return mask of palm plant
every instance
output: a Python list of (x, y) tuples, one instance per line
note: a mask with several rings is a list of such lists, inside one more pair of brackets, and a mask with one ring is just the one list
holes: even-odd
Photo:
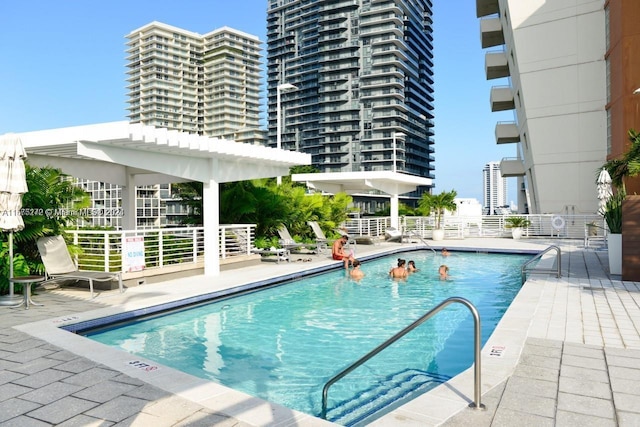
[(505, 220), (505, 227), (508, 228), (525, 228), (530, 226), (531, 222), (528, 218), (520, 216), (510, 216), (512, 217), (507, 217)]
[(610, 175), (612, 184), (617, 191), (607, 202), (604, 209), (603, 216), (611, 233), (617, 234), (622, 233), (622, 202), (626, 197), (627, 193), (625, 183), (626, 179), (640, 175), (640, 134), (633, 129), (628, 130), (629, 139), (631, 144), (627, 151), (617, 158), (607, 161), (603, 166)]
[(640, 175), (640, 135), (634, 129), (630, 129), (628, 132), (629, 139), (631, 143), (629, 148), (621, 157), (607, 161), (603, 166), (609, 173), (611, 177), (612, 185), (626, 194), (625, 181), (628, 178)]
[[(89, 206), (90, 202), (88, 194), (78, 187), (59, 170), (51, 167), (35, 168), (26, 163), (25, 165), (28, 190), (22, 197), (23, 208), (28, 211), (41, 214), (23, 216), (24, 229), (14, 233), (15, 254), (14, 261), (14, 274), (21, 275), (32, 273), (41, 273), (45, 270), (41, 262), (36, 242), (39, 237), (61, 234), (65, 227), (72, 225), (79, 219), (77, 214), (78, 210)], [(8, 247), (5, 241), (0, 248), (1, 271), (8, 270), (8, 257), (4, 256), (4, 252)], [(1, 273), (0, 278), (0, 294), (8, 289), (8, 274)], [(0, 239), (4, 240), (4, 234)]]
[(622, 234), (622, 202), (626, 196), (625, 192), (620, 189), (617, 193), (609, 198), (606, 203), (603, 214), (606, 223), (610, 233), (617, 234)]
[(429, 216), (433, 210), (435, 214), (435, 229), (441, 229), (442, 218), (446, 210), (448, 211), (454, 212), (457, 208), (455, 201), (457, 194), (456, 190), (452, 190), (448, 192), (444, 191), (438, 194), (424, 193), (418, 204), (419, 208), (423, 215)]

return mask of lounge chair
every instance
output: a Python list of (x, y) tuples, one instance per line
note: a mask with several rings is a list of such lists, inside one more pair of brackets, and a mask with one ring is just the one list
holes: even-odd
[(311, 228), (316, 238), (316, 242), (319, 253), (323, 252), (324, 249), (328, 249), (329, 246), (333, 244), (334, 240), (327, 239), (323, 231), (317, 221), (308, 221), (307, 223)]
[(276, 261), (278, 264), (282, 261), (290, 262), (290, 251), (285, 248), (279, 248), (271, 247), (270, 249), (262, 248), (252, 248), (251, 251), (252, 253), (261, 255), (262, 258), (272, 258), (272, 256), (275, 256)]
[(365, 234), (357, 234), (352, 231), (347, 230), (344, 228), (338, 228), (333, 230), (342, 235), (348, 235), (349, 241), (348, 243), (354, 244), (375, 245), (379, 244), (379, 239), (373, 236)]
[(600, 248), (606, 246), (607, 236), (607, 230), (604, 224), (597, 224), (594, 222), (585, 224), (584, 230), (584, 248)]
[(402, 240), (403, 236), (402, 232), (398, 230), (393, 227), (390, 227), (385, 230), (385, 241), (390, 242), (398, 242), (402, 243)]
[[(311, 251), (312, 253), (316, 246), (302, 243), (298, 243), (293, 239), (286, 226), (282, 225), (278, 230), (278, 233), (280, 237), (279, 242), (282, 247), (288, 250), (292, 253), (301, 253), (300, 251), (306, 249), (312, 248)], [(302, 252), (307, 253), (309, 252)]]
[(393, 227), (390, 227), (385, 230), (385, 241), (388, 242), (411, 243), (417, 243), (422, 242), (426, 244), (422, 236), (418, 232), (414, 231), (408, 231), (404, 233), (397, 229)]
[(65, 241), (61, 235), (38, 238), (37, 246), (46, 271), (47, 281), (51, 280), (66, 279), (84, 280), (88, 281), (91, 294), (91, 298), (94, 298), (93, 281), (98, 281), (102, 282), (117, 279), (118, 281), (120, 292), (124, 292), (121, 272), (80, 271), (77, 267), (70, 255)]

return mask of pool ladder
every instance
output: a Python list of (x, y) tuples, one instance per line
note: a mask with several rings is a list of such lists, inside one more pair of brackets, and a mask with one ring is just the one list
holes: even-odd
[(337, 374), (325, 383), (322, 392), (322, 405), (321, 418), (326, 419), (328, 394), (329, 388), (338, 381), (372, 358), (411, 331), (432, 317), (442, 309), (453, 303), (460, 303), (466, 306), (472, 313), (474, 320), (474, 401), (468, 405), (470, 408), (485, 409), (485, 407), (481, 402), (481, 357), (480, 353), (481, 337), (481, 325), (479, 313), (472, 303), (466, 299), (461, 297), (452, 297), (443, 301), (425, 314), (368, 353)]
[[(531, 259), (526, 262), (522, 265), (521, 270), (522, 283), (526, 282), (526, 273), (555, 273), (557, 278), (561, 278), (561, 249), (555, 245), (551, 245)], [(551, 251), (552, 250), (557, 251), (556, 264), (555, 268), (531, 268), (530, 266), (535, 260), (540, 260), (542, 256)]]
[(418, 234), (411, 230), (409, 230), (407, 234), (408, 236), (417, 238), (418, 239), (429, 249), (435, 254), (436, 254), (436, 252), (422, 236)]

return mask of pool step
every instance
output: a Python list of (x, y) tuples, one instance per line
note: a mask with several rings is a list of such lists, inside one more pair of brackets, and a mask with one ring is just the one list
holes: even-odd
[(346, 426), (353, 426), (358, 425), (380, 411), (417, 392), (430, 390), (436, 386), (447, 381), (451, 377), (415, 369), (408, 369), (390, 376), (380, 383), (358, 394), (354, 399), (342, 401), (327, 411), (327, 420)]

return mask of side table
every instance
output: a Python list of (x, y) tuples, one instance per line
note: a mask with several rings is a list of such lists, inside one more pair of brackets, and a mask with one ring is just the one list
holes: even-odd
[(44, 304), (39, 304), (34, 302), (31, 298), (31, 285), (35, 283), (39, 283), (44, 281), (46, 277), (34, 275), (30, 275), (28, 276), (22, 276), (10, 278), (9, 281), (14, 284), (22, 284), (23, 290), (23, 301), (18, 305), (13, 307), (19, 307), (25, 304), (25, 309), (29, 309), (30, 304), (37, 306), (41, 306)]

